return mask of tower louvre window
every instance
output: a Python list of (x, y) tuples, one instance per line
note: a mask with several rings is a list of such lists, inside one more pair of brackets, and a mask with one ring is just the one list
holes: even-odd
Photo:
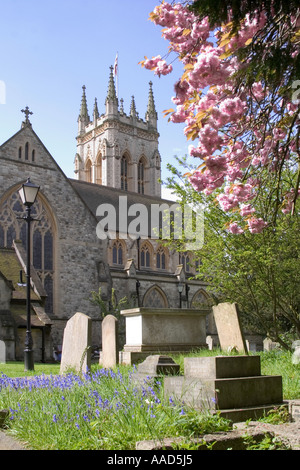
[(144, 181), (145, 168), (144, 161), (141, 159), (140, 158), (138, 165), (138, 193), (143, 194), (145, 194), (144, 193), (145, 179)]
[(121, 160), (121, 189), (127, 191), (128, 189), (128, 162), (126, 157), (124, 155)]
[(29, 144), (30, 143), (26, 142), (25, 147), (25, 160), (28, 160), (29, 156)]

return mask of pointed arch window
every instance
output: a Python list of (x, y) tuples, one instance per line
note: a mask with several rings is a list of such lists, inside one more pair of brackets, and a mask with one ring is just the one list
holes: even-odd
[(144, 194), (145, 190), (145, 164), (144, 159), (141, 158), (138, 163), (138, 193), (143, 194)]
[(184, 269), (186, 272), (190, 272), (190, 256), (188, 252), (184, 252), (179, 254), (179, 264), (182, 264)]
[(158, 308), (167, 308), (168, 306), (168, 302), (166, 296), (162, 290), (157, 286), (152, 286), (146, 293), (143, 300), (143, 306), (145, 307)]
[(112, 248), (112, 260), (113, 264), (118, 265), (123, 265), (124, 261), (123, 248), (122, 243), (119, 241), (115, 241)]
[(166, 269), (166, 255), (165, 250), (164, 248), (160, 246), (156, 253), (156, 265), (157, 269), (162, 269), (162, 270)]
[(29, 144), (30, 143), (26, 142), (25, 147), (25, 160), (28, 160), (29, 156)]
[(102, 185), (102, 157), (101, 153), (100, 153), (97, 158), (96, 165), (96, 184)]
[(143, 268), (150, 268), (151, 266), (151, 251), (150, 247), (148, 243), (146, 243), (142, 245), (140, 252), (140, 267)]
[(90, 159), (88, 159), (86, 163), (85, 169), (86, 177), (86, 181), (91, 183), (92, 181), (92, 163)]
[(121, 160), (121, 189), (127, 191), (128, 189), (128, 160), (126, 156), (124, 155)]
[[(37, 220), (32, 223), (31, 234), (31, 261), (47, 293), (47, 298), (45, 306), (45, 310), (48, 314), (53, 312), (54, 273), (55, 266), (54, 259), (54, 223), (48, 209), (39, 197), (32, 208), (32, 216)], [(22, 218), (24, 215), (24, 207), (20, 200), (18, 191), (9, 194), (0, 207), (0, 247), (12, 248), (14, 240), (20, 240), (25, 251), (27, 247), (27, 236), (26, 223)]]

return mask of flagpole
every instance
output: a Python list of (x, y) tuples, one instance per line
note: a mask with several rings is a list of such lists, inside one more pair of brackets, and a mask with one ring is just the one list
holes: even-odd
[(116, 80), (116, 87), (117, 99), (119, 95), (118, 83), (120, 81), (118, 80), (119, 76), (118, 78), (119, 73), (118, 68), (119, 70), (118, 63), (118, 52), (117, 52), (114, 65), (114, 73)]

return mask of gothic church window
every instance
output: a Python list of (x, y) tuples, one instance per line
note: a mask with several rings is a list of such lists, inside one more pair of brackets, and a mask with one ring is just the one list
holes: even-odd
[(146, 293), (144, 297), (143, 304), (144, 307), (159, 308), (167, 308), (168, 306), (168, 302), (166, 297), (163, 291), (157, 286), (152, 286)]
[(151, 251), (150, 247), (148, 243), (146, 243), (142, 245), (140, 252), (140, 267), (143, 268), (150, 268), (151, 266)]
[(85, 169), (86, 177), (86, 181), (91, 183), (92, 181), (92, 163), (90, 159), (88, 159), (86, 163)]
[(35, 150), (32, 150), (32, 162), (36, 161), (35, 160)]
[[(48, 210), (39, 197), (32, 207), (32, 217), (37, 220), (31, 223), (31, 261), (47, 293), (47, 299), (45, 309), (47, 313), (53, 312), (54, 270), (54, 254), (53, 250), (54, 244), (54, 229), (52, 220)], [(19, 198), (18, 190), (8, 196), (4, 201), (0, 208), (0, 247), (12, 248), (14, 240), (20, 240), (25, 251), (27, 248), (27, 230), (26, 223), (22, 218), (24, 215), (25, 209)]]
[(124, 190), (128, 191), (128, 160), (125, 155), (124, 155), (121, 160), (121, 189)]
[(186, 252), (179, 254), (179, 264), (182, 264), (184, 269), (186, 272), (190, 272), (190, 257), (188, 253)]
[(97, 158), (96, 165), (96, 183), (100, 185), (102, 184), (102, 156), (100, 153)]
[(19, 147), (18, 155), (19, 159), (22, 159), (22, 147)]
[(143, 159), (140, 159), (138, 163), (138, 193), (143, 194), (144, 194), (145, 186), (145, 163)]
[(112, 260), (113, 264), (118, 265), (123, 265), (123, 248), (121, 242), (117, 241), (115, 241), (112, 248)]
[(29, 144), (30, 143), (26, 142), (25, 147), (25, 160), (28, 160), (29, 156)]
[(164, 248), (160, 246), (156, 253), (156, 265), (157, 269), (166, 269), (166, 254)]

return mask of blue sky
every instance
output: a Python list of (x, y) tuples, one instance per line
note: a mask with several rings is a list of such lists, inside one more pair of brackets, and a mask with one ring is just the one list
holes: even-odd
[(160, 0), (42, 0), (0, 0), (0, 51), (1, 55), (0, 70), (0, 84), (5, 87), (5, 101), (0, 103), (0, 143), (4, 142), (19, 130), (24, 116), (20, 111), (27, 105), (34, 114), (30, 117), (33, 128), (67, 176), (73, 178), (73, 163), (76, 150), (77, 119), (81, 102), (82, 85), (85, 85), (90, 117), (92, 113), (94, 100), (97, 96), (99, 112), (103, 113), (109, 75), (109, 68), (114, 62), (117, 52), (119, 59), (119, 71), (118, 84), (119, 98), (123, 98), (125, 112), (129, 114), (131, 95), (135, 97), (136, 107), (140, 117), (144, 118), (148, 99), (149, 81), (152, 80), (156, 106), (159, 117), (158, 125), (160, 134), (159, 147), (163, 162), (163, 180), (166, 176), (166, 163), (173, 160), (174, 155), (186, 155), (188, 145), (182, 132), (183, 126), (170, 123), (162, 115), (163, 110), (172, 107), (173, 85), (181, 74), (181, 65), (175, 61), (174, 71), (171, 75), (159, 78), (137, 64), (144, 56), (165, 55), (169, 44), (161, 38), (160, 28), (148, 20), (149, 14)]

